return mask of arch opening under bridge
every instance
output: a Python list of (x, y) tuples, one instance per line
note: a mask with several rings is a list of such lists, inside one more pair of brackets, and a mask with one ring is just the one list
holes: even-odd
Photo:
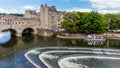
[(33, 28), (25, 28), (22, 32), (22, 36), (31, 35), (33, 35), (35, 31)]
[(0, 32), (10, 31), (11, 35), (12, 36), (16, 37), (17, 35), (17, 31), (14, 29), (5, 29)]

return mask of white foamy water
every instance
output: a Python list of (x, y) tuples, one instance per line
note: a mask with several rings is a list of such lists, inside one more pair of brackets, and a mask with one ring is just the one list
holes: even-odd
[[(109, 61), (110, 61), (115, 64), (117, 64), (116, 67), (118, 66), (119, 67), (118, 63), (120, 62), (120, 50), (108, 49), (102, 49), (96, 48), (98, 49), (88, 48), (76, 48), (60, 47), (43, 47), (45, 48), (41, 48), (33, 49), (31, 50), (26, 53), (25, 52), (25, 57), (34, 65), (38, 68), (42, 68), (42, 66), (45, 66), (49, 68), (72, 68), (70, 67), (75, 68), (90, 68), (92, 67), (88, 61), (96, 61), (92, 63), (94, 63), (93, 68), (94, 68), (94, 64), (95, 66), (95, 68), (97, 67), (98, 68), (97, 66), (100, 66), (97, 64), (96, 66), (96, 62), (97, 63), (105, 61), (107, 66), (106, 67), (106, 68), (110, 68)], [(81, 62), (78, 62), (80, 61), (81, 59)], [(118, 60), (117, 61), (117, 62), (114, 61)], [(86, 62), (87, 64), (87, 65), (85, 64)], [(90, 66), (90, 67), (88, 66), (89, 64)], [(113, 64), (112, 66), (114, 67)], [(77, 61), (78, 59), (79, 61)], [(103, 64), (104, 66), (104, 63)]]
[(58, 62), (58, 63), (60, 67), (61, 68), (91, 68), (85, 65), (79, 64), (73, 62), (63, 61), (65, 62), (62, 61)]
[[(84, 60), (85, 59), (86, 60), (86, 59), (89, 60), (89, 59), (98, 59), (98, 60), (103, 60), (104, 59), (105, 62), (108, 60), (119, 60), (120, 61), (120, 57), (118, 58), (118, 57), (104, 57), (104, 56), (101, 57), (101, 56), (67, 56), (68, 57), (63, 58), (58, 61), (58, 64), (59, 64), (60, 68), (92, 68), (92, 67), (89, 67), (87, 65), (80, 64), (73, 62), (72, 61), (78, 60), (78, 61)], [(89, 61), (86, 61), (86, 63)], [(107, 63), (109, 63), (109, 61)], [(93, 61), (96, 62), (96, 61)], [(94, 67), (93, 68), (94, 68)]]
[[(43, 68), (41, 67), (32, 60), (29, 56), (29, 54), (34, 54), (34, 55), (38, 54), (38, 51), (32, 50), (30, 51), (29, 51), (26, 53), (25, 53), (24, 57), (25, 55), (26, 59), (30, 60), (28, 61), (31, 62), (35, 67), (39, 68)], [(39, 53), (40, 53), (40, 52), (39, 51)]]

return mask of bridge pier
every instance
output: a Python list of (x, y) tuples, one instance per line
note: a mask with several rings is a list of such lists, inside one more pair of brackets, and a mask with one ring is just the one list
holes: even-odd
[(34, 35), (38, 34), (38, 31), (35, 30), (33, 33)]
[(22, 37), (22, 33), (17, 33), (16, 36), (18, 37)]
[(39, 33), (38, 34), (42, 36), (52, 36), (53, 32), (44, 30), (39, 30)]

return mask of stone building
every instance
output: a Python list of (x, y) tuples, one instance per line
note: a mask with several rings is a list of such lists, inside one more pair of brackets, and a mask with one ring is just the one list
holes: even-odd
[(24, 17), (27, 18), (35, 18), (35, 19), (39, 18), (39, 14), (35, 12), (37, 11), (33, 10), (25, 10)]
[(52, 7), (47, 6), (47, 4), (43, 5), (41, 5), (40, 10), (40, 12), (38, 13), (34, 10), (25, 10), (24, 16), (15, 16), (8, 14), (7, 14), (0, 16), (0, 31), (6, 30), (10, 30), (12, 34), (17, 35), (15, 36), (21, 37), (24, 32), (28, 32), (29, 31), (34, 34), (38, 34), (44, 36), (49, 36), (53, 34), (53, 32), (58, 31), (61, 26), (60, 24), (64, 15), (64, 12), (60, 11), (57, 11), (55, 7), (56, 6), (50, 6)]
[[(47, 6), (47, 4), (43, 5), (41, 5), (40, 14), (40, 19), (41, 23), (40, 27), (42, 32), (41, 32), (42, 34), (40, 35), (48, 36), (46, 35), (51, 35), (52, 33), (53, 32), (58, 31), (61, 26), (60, 24), (62, 20), (64, 13), (65, 12), (57, 11), (55, 7), (56, 6), (50, 6), (52, 7)], [(44, 31), (42, 31), (42, 30), (43, 30)], [(50, 32), (51, 32), (51, 33), (50, 34)]]

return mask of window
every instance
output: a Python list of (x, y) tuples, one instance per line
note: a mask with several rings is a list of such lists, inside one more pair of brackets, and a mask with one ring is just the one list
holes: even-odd
[(52, 20), (54, 20), (54, 16), (52, 16)]

